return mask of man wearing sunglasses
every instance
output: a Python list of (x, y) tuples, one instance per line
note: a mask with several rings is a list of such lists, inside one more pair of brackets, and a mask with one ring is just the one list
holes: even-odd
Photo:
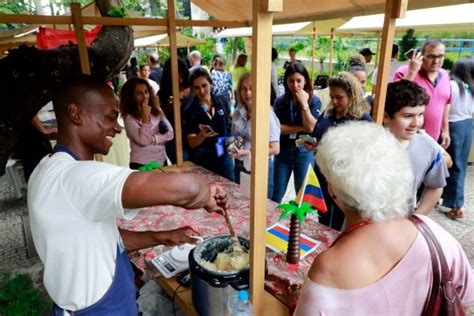
[(414, 82), (425, 89), (430, 98), (430, 100), (426, 107), (424, 123), (423, 127), (428, 134), (445, 148), (449, 147), (450, 141), (448, 117), (451, 100), (451, 92), (449, 75), (442, 67), (445, 55), (445, 46), (441, 40), (437, 39), (429, 39), (424, 42), (420, 51), (413, 54), (408, 64), (400, 67), (393, 76), (392, 81), (397, 81), (401, 79), (406, 79)]

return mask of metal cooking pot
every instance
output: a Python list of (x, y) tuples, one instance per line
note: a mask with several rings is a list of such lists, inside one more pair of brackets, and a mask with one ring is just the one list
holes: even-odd
[[(212, 262), (216, 258), (217, 254), (230, 246), (233, 238), (229, 235), (218, 235), (205, 240), (194, 248), (189, 255), (189, 266), (191, 277), (192, 299), (195, 308), (201, 316), (221, 316), (227, 314), (227, 304), (230, 297), (237, 295), (238, 291), (249, 288), (249, 268), (247, 267), (240, 270), (220, 272), (206, 269), (202, 264), (204, 260)], [(243, 248), (248, 250), (250, 246), (248, 239), (238, 236), (239, 240)]]

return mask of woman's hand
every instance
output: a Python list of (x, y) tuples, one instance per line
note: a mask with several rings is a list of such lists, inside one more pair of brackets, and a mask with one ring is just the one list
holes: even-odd
[(308, 107), (308, 103), (309, 95), (305, 90), (297, 90), (295, 94), (297, 100), (301, 111), (303, 109)]
[(150, 98), (146, 97), (143, 102), (141, 106), (141, 111), (142, 122), (144, 123), (148, 123), (151, 121), (151, 117), (150, 115), (151, 111), (151, 107), (148, 104), (149, 99)]
[(245, 156), (249, 156), (250, 154), (250, 150), (243, 149), (239, 149), (234, 145), (233, 144), (233, 148), (231, 156), (235, 159), (238, 158)]
[(306, 150), (311, 151), (312, 149), (315, 153), (317, 150), (317, 143), (318, 145), (317, 139), (313, 137), (315, 143), (304, 142), (304, 146)]

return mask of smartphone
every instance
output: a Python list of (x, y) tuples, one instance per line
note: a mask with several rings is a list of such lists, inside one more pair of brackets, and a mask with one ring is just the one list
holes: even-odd
[(305, 145), (305, 141), (301, 139), (296, 139), (295, 142), (296, 146), (299, 147), (303, 147)]
[(207, 137), (211, 137), (216, 136), (219, 134), (213, 130), (211, 126), (207, 125), (200, 124), (199, 127), (200, 130), (204, 131)]
[(411, 60), (416, 53), (418, 51), (414, 48), (413, 48), (409, 50), (403, 55), (409, 60)]

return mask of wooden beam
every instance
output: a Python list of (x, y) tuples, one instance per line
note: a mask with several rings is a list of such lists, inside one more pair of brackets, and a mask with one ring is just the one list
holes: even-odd
[(243, 22), (237, 21), (208, 21), (200, 20), (202, 21), (196, 20), (176, 20), (176, 24), (178, 27), (191, 26), (213, 27), (224, 27), (228, 28), (247, 27), (251, 25), (250, 22), (246, 21), (241, 21)]
[[(73, 23), (77, 43), (81, 68), (83, 74), (91, 74), (87, 45), (82, 17), (82, 13), (80, 3), (71, 3), (72, 25)], [(96, 161), (103, 161), (103, 156), (99, 154), (94, 155)]]
[(381, 57), (380, 50), (382, 37), (382, 33), (380, 32), (376, 32), (377, 40), (377, 46), (376, 51), (377, 57), (375, 61), (375, 63), (377, 66), (380, 62), (380, 55)]
[(264, 13), (281, 12), (283, 9), (283, 0), (265, 0), (263, 1), (262, 2), (262, 12)]
[(173, 98), (174, 125), (175, 127), (174, 131), (176, 150), (177, 165), (180, 166), (183, 164), (183, 154), (182, 133), (181, 114), (180, 110), (181, 106), (180, 100), (178, 60), (177, 49), (177, 42), (175, 18), (175, 7), (174, 0), (167, 0), (168, 4), (167, 21), (169, 41), (170, 45), (171, 61), (172, 84)]
[[(384, 25), (382, 33), (382, 40), (381, 51), (377, 74), (377, 86), (375, 92), (373, 115), (374, 122), (378, 124), (382, 124), (383, 118), (389, 71), (391, 57), (391, 53), (395, 31), (395, 24), (398, 13), (402, 10), (400, 7), (406, 0), (388, 0), (386, 3), (386, 7), (384, 21)], [(407, 6), (407, 3), (403, 4)]]
[(312, 35), (312, 68), (311, 83), (311, 87), (313, 87), (315, 79), (315, 50), (316, 32), (316, 22), (313, 22)]
[(407, 10), (408, 6), (408, 0), (396, 0), (393, 6), (392, 7), (392, 12), (391, 16), (394, 18), (404, 18), (406, 15)]
[(54, 16), (36, 15), (20, 14), (16, 15), (8, 14), (0, 14), (0, 23), (15, 23), (19, 24), (23, 23), (28, 24), (72, 24), (72, 16)]
[(254, 315), (264, 315), (265, 306), (264, 301), (265, 249), (266, 216), (267, 204), (268, 168), (269, 138), (270, 93), (271, 71), (272, 26), (273, 14), (262, 9), (269, 7), (268, 2), (272, 0), (253, 0), (252, 13), (253, 18), (252, 31), (252, 125), (251, 176), (251, 192), (250, 207), (251, 211), (250, 240), (251, 245), (250, 260), (250, 276), (251, 298), (254, 308)]
[(329, 76), (332, 76), (332, 69), (333, 53), (334, 41), (335, 33), (335, 29), (333, 28), (331, 28), (330, 41), (330, 50), (329, 67)]
[[(85, 16), (82, 19), (84, 25), (127, 25), (164, 26), (168, 25), (167, 19), (141, 18), (130, 18)], [(24, 15), (0, 14), (0, 23), (37, 24), (72, 24), (72, 16), (56, 16), (34, 15)], [(196, 20), (176, 20), (175, 24), (180, 27), (187, 26), (219, 27), (235, 28), (236, 27), (245, 27), (251, 25), (246, 21), (218, 21)]]
[(81, 7), (79, 3), (75, 3), (71, 3), (72, 22), (74, 27), (74, 31), (76, 36), (81, 66), (81, 69), (84, 74), (91, 74), (88, 53), (87, 49), (87, 45), (82, 17)]

